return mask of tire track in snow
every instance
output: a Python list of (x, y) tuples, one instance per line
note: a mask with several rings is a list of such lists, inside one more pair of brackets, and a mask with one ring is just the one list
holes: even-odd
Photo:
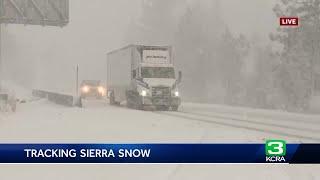
[[(233, 124), (229, 122), (223, 122), (216, 120), (212, 118), (219, 119), (223, 119), (231, 121), (238, 121), (238, 119), (234, 118), (227, 117), (221, 116), (201, 117), (202, 116), (192, 114), (192, 113), (179, 112), (175, 113), (165, 112), (155, 112), (153, 113), (164, 115), (175, 117), (186, 120), (211, 124), (215, 124), (239, 129), (243, 129), (260, 132), (267, 133), (284, 136), (294, 138), (316, 141), (320, 142), (320, 138), (316, 137), (309, 136), (292, 133), (289, 133), (281, 131), (266, 129), (263, 128), (258, 126), (252, 127), (248, 127), (247, 125), (243, 124), (244, 125), (237, 124)], [(189, 116), (190, 114), (198, 117), (191, 117)]]

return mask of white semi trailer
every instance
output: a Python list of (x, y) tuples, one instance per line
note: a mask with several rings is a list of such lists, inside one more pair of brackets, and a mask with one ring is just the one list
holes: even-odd
[(178, 86), (181, 81), (182, 76), (181, 72), (177, 73), (176, 72), (173, 62), (172, 53), (172, 48), (169, 46), (154, 46), (134, 45), (130, 45), (123, 48), (111, 52), (107, 54), (107, 87), (110, 104), (119, 104), (125, 102), (128, 107), (131, 108), (147, 110), (151, 109), (154, 110), (170, 110), (177, 111), (181, 101)]

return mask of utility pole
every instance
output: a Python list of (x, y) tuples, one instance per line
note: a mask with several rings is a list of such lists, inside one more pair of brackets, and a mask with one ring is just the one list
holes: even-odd
[(79, 94), (79, 65), (77, 65), (76, 68), (76, 95), (78, 98)]
[(3, 76), (2, 69), (3, 69), (2, 66), (3, 65), (2, 58), (2, 25), (0, 22), (0, 92), (3, 87), (2, 86), (2, 81), (3, 79), (2, 74)]

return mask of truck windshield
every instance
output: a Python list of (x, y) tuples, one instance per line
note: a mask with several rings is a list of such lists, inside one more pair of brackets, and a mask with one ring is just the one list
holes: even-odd
[(143, 67), (142, 69), (141, 67), (141, 72), (142, 78), (169, 78), (173, 79), (175, 78), (175, 74), (174, 69), (173, 67)]

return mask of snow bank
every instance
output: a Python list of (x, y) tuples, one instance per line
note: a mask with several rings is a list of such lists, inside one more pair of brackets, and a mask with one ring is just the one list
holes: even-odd
[(13, 81), (3, 80), (2, 83), (4, 91), (5, 91), (16, 96), (17, 99), (30, 99), (32, 96), (31, 91), (32, 90), (21, 86), (14, 82)]

